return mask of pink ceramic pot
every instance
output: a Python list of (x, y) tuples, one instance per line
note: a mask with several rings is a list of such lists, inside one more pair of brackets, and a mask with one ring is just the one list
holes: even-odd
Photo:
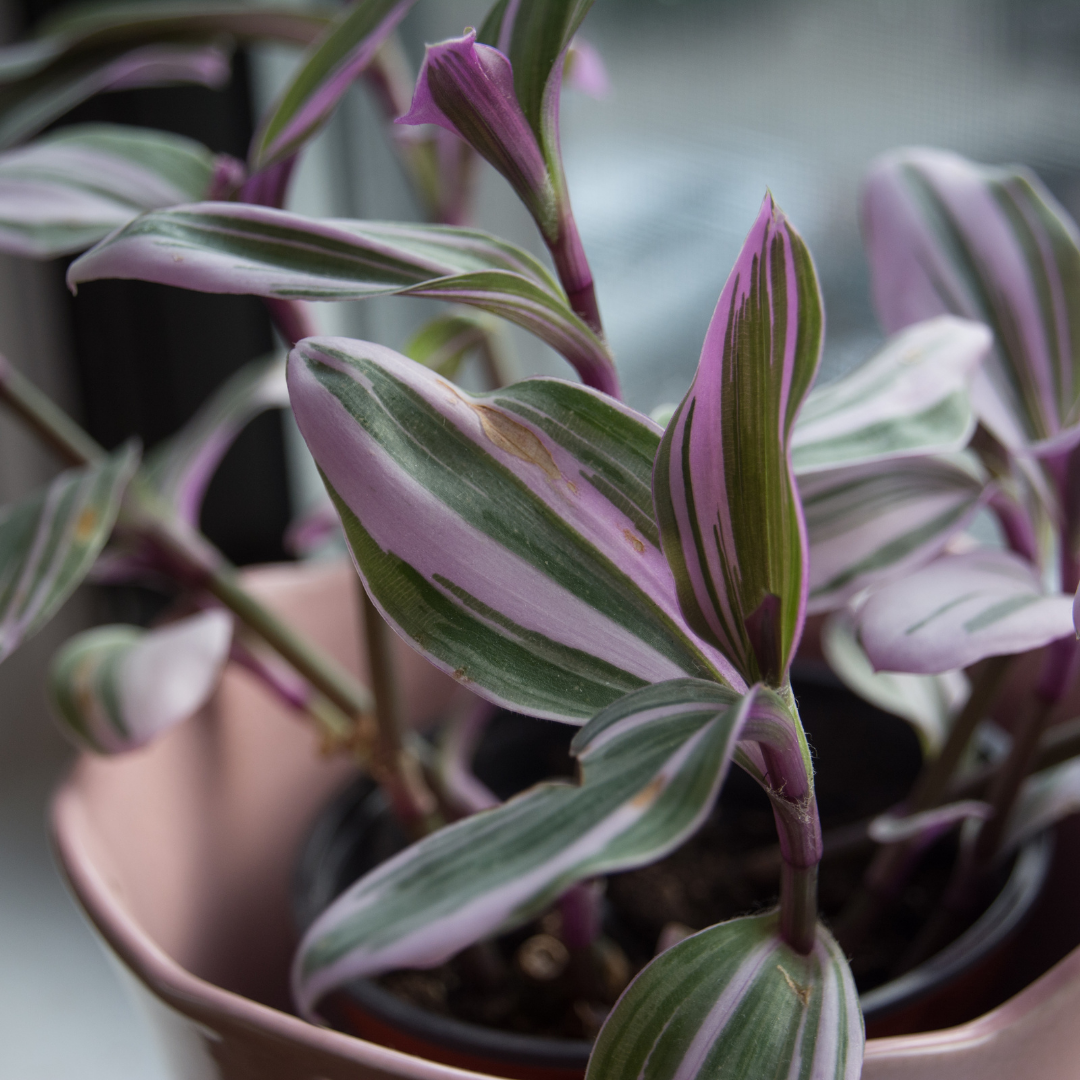
[[(52, 822), (58, 855), (73, 890), (145, 1004), (177, 1080), (347, 1080), (381, 1077), (451, 1080), (479, 1075), (311, 1026), (288, 1012), (287, 973), (294, 939), (287, 891), (298, 846), (319, 806), (350, 772), (349, 764), (319, 757), (310, 729), (276, 703), (243, 672), (229, 671), (211, 709), (144, 751), (115, 760), (84, 756), (55, 799)], [(946, 1030), (868, 1042), (864, 1080), (1076, 1080), (1080, 1066), (1080, 948), (1011, 1000), (975, 1021)], [(358, 653), (355, 577), (351, 568), (338, 564), (312, 568), (276, 567), (251, 572), (247, 582), (261, 597), (355, 670)], [(416, 723), (434, 717), (453, 691), (452, 683), (403, 646), (400, 653), (408, 715)]]

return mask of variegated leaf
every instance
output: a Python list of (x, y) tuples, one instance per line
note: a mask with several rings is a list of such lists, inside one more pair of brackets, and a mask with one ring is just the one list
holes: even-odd
[(230, 74), (229, 54), (221, 45), (212, 43), (176, 43), (143, 45), (126, 51), (113, 49), (75, 57), (52, 66), (34, 77), (0, 86), (0, 149), (6, 149), (32, 136), (92, 96), (105, 91), (190, 82), (216, 89), (228, 81)]
[(93, 1), (67, 5), (38, 23), (34, 39), (0, 48), (0, 85), (28, 79), (66, 60), (99, 51), (167, 41), (189, 41), (193, 38), (226, 35), (245, 41), (270, 40), (306, 45), (321, 35), (338, 11), (331, 5), (305, 4), (301, 7), (288, 7), (277, 3), (177, 2), (159, 0), (107, 3)]
[(219, 203), (205, 203), (145, 214), (78, 259), (69, 269), (69, 284), (110, 277), (135, 278), (209, 292), (238, 293), (311, 300), (349, 300), (389, 294), (424, 296), (475, 306), (513, 321), (539, 336), (568, 359), (587, 383), (611, 381), (615, 367), (605, 344), (569, 308), (560, 287), (537, 259), (513, 245), (474, 229), (345, 221), (320, 221), (266, 207)]
[(846, 377), (810, 392), (792, 435), (792, 461), (797, 475), (884, 459), (962, 451), (974, 430), (975, 422), (968, 395), (968, 383), (992, 345), (992, 336), (985, 326), (947, 315), (914, 325), (894, 335), (879, 352)]
[(733, 920), (686, 938), (657, 957), (631, 983), (604, 1024), (589, 1063), (586, 1080), (694, 1080), (698, 1078), (788, 1078), (792, 1080), (859, 1080), (864, 1046), (863, 1022), (853, 978), (842, 950), (824, 927), (818, 924), (816, 943), (808, 956), (798, 954), (780, 938), (776, 912)]
[(912, 148), (891, 153), (872, 166), (864, 191), (864, 217), (876, 305), (886, 329), (894, 330), (944, 311), (985, 322), (994, 332), (996, 349), (975, 380), (973, 401), (982, 420), (1007, 446), (1045, 452), (1070, 445), (1080, 439), (1080, 248), (1075, 223), (1029, 170), (980, 166), (949, 152)]
[(1080, 811), (1080, 758), (1074, 758), (1031, 775), (1024, 782), (1009, 816), (1005, 836), (1000, 847), (1000, 856), (1005, 856), (1042, 831), (1066, 817)]
[(941, 557), (921, 569), (872, 593), (856, 617), (860, 641), (877, 670), (935, 673), (965, 667), (987, 656), (1019, 654), (1074, 634), (1071, 616), (1072, 596), (1044, 592), (1038, 576), (1029, 563), (1008, 552), (989, 549)]
[(882, 710), (908, 721), (917, 733), (925, 756), (933, 757), (939, 752), (948, 732), (952, 718), (963, 705), (970, 693), (970, 684), (962, 671), (947, 671), (937, 675), (920, 675), (875, 671), (857, 639), (854, 619), (850, 612), (842, 610), (833, 613), (823, 625), (821, 639), (822, 649), (831, 668), (850, 690)]
[(213, 155), (197, 142), (165, 132), (108, 124), (88, 124), (67, 127), (26, 147), (0, 154), (0, 250), (43, 259), (84, 250), (144, 211), (205, 198), (215, 169)]
[(197, 524), (202, 503), (207, 487), (223, 457), (243, 428), (256, 416), (267, 409), (289, 405), (284, 358), (280, 356), (251, 362), (243, 367), (219, 389), (178, 433), (148, 454), (142, 475), (166, 500), (181, 517), (191, 524)]
[(364, 584), (386, 618), (434, 663), (491, 699), (530, 714), (578, 722), (642, 684), (690, 675), (745, 685), (721, 654), (696, 639), (681, 617), (651, 512), (649, 477), (659, 431), (648, 420), (597, 392), (559, 380), (533, 379), (483, 395), (470, 395), (427, 369), (379, 345), (346, 339), (311, 338), (290, 353), (289, 386), (294, 415), (336, 504)]
[(377, 50), (416, 0), (354, 0), (327, 29), (325, 36), (315, 42), (296, 73), (262, 123), (253, 140), (250, 155), (252, 169), (264, 169), (297, 153), (323, 126), (348, 88), (369, 63)]
[(109, 536), (126, 487), (137, 465), (138, 452), (130, 445), (99, 462), (62, 473), (44, 491), (0, 512), (0, 661), (6, 657), (23, 641), (46, 623), (85, 577)]
[(823, 316), (816, 274), (807, 248), (768, 195), (721, 296), (708, 332), (694, 383), (665, 430), (654, 469), (654, 498), (665, 552), (676, 581), (680, 605), (693, 630), (727, 655), (746, 680), (782, 681), (802, 631), (807, 593), (805, 528), (791, 471), (789, 439), (799, 408), (817, 371), (823, 332)]
[(808, 611), (812, 613), (836, 609), (863, 589), (906, 573), (936, 556), (954, 535), (964, 529), (991, 492), (977, 460), (971, 454), (946, 458), (911, 458), (888, 460), (800, 477), (798, 485), (810, 545)]
[(228, 655), (232, 634), (232, 618), (223, 611), (212, 609), (148, 632), (135, 626), (118, 625), (102, 626), (72, 637), (54, 659), (49, 678), (49, 696), (55, 712), (65, 731), (84, 747), (103, 754), (121, 753), (145, 745), (201, 708), (215, 688)]
[(576, 881), (657, 860), (692, 834), (707, 816), (730, 762), (737, 738), (759, 735), (750, 719), (759, 698), (766, 726), (785, 713), (777, 696), (759, 687), (744, 697), (715, 683), (682, 679), (641, 689), (600, 712), (576, 737), (571, 748), (581, 765), (581, 783), (543, 782), (499, 807), (475, 815), (437, 832), (370, 872), (333, 903), (304, 936), (294, 964), (292, 989), (303, 1013), (311, 1016), (321, 995), (351, 979), (399, 967), (434, 967), (470, 943), (528, 921)]

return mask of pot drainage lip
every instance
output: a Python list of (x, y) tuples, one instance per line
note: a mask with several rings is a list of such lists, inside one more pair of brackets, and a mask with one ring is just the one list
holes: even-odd
[(589, 1040), (527, 1035), (495, 1029), (430, 1012), (400, 999), (371, 980), (357, 979), (345, 985), (345, 989), (354, 1002), (377, 1018), (414, 1036), (447, 1048), (514, 1062), (559, 1067), (585, 1067), (594, 1044)]

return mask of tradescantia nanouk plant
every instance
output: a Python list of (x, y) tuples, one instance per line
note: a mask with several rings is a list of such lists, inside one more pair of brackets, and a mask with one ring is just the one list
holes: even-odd
[[(557, 122), (563, 79), (597, 82), (594, 54), (576, 36), (592, 0), (499, 0), (479, 27), (430, 48), (415, 80), (392, 36), (412, 0), (359, 0), (344, 8), (152, 4), (75, 10), (0, 59), (0, 248), (34, 258), (76, 253), (69, 284), (116, 276), (264, 298), (290, 355), (244, 368), (170, 441), (142, 458), (134, 444), (108, 455), (2, 360), (0, 398), (71, 465), (46, 490), (0, 515), (0, 660), (47, 621), (82, 579), (148, 582), (178, 594), (182, 616), (152, 629), (103, 626), (71, 640), (56, 660), (49, 689), (58, 715), (82, 745), (109, 754), (140, 746), (200, 708), (227, 661), (244, 666), (371, 772), (416, 842), (354, 883), (311, 927), (296, 953), (292, 982), (298, 1011), (316, 1022), (324, 996), (354, 977), (431, 965), (561, 904), (566, 932), (587, 941), (594, 879), (661, 859), (703, 826), (733, 761), (767, 792), (779, 836), (779, 906), (706, 928), (663, 950), (631, 982), (602, 1024), (589, 1077), (858, 1077), (863, 1055), (863, 1021), (844, 947), (866, 935), (931, 841), (963, 821), (960, 865), (942, 911), (959, 921), (994, 861), (1080, 801), (1076, 764), (1058, 746), (1052, 769), (1039, 738), (1073, 676), (1072, 594), (1080, 583), (1080, 517), (1075, 460), (1080, 442), (1080, 252), (1075, 225), (1029, 173), (986, 169), (936, 151), (898, 152), (875, 165), (865, 189), (866, 234), (886, 344), (850, 376), (815, 388), (825, 322), (813, 259), (796, 230), (767, 194), (714, 311), (693, 385), (662, 426), (624, 405), (563, 171)], [(371, 693), (256, 602), (196, 528), (203, 492), (231, 440), (258, 411), (290, 405), (319, 470), (364, 587)], [(809, 614), (825, 613), (825, 655), (852, 689), (916, 726), (927, 763), (909, 800), (868, 827), (882, 848), (832, 936), (818, 918), (816, 878), (823, 851), (811, 756), (789, 675)], [(467, 776), (467, 760), (434, 762), (397, 723), (384, 634), (387, 625), (480, 699), (574, 726), (575, 782), (545, 782), (501, 804)], [(220, 81), (231, 40), (301, 43), (307, 51), (240, 162), (170, 134), (106, 125), (77, 125), (22, 143), (93, 92), (160, 81)], [(431, 220), (425, 224), (313, 219), (284, 209), (295, 160), (357, 78), (366, 81), (384, 110), (393, 149)], [(399, 353), (383, 344), (318, 336), (304, 302), (394, 294), (454, 303)], [(988, 785), (972, 788), (963, 764), (1010, 657), (1050, 644), (1041, 678)], [(500, 171), (532, 216), (552, 264), (466, 223), (476, 156)], [(564, 357), (582, 380), (502, 378), (499, 319), (529, 330)], [(492, 389), (469, 393), (452, 380), (475, 353)], [(1002, 544), (976, 543), (968, 527), (987, 512), (999, 520)], [(450, 723), (442, 745), (451, 759), (474, 736)], [(327, 531), (325, 514), (296, 528), (298, 546)], [(923, 949), (937, 947), (956, 926), (930, 926)]]

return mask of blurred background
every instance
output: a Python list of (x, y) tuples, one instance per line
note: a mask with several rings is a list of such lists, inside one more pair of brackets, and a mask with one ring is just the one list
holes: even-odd
[[(943, 146), (984, 162), (1026, 162), (1073, 213), (1080, 216), (1080, 3), (1062, 0), (598, 0), (582, 32), (602, 55), (612, 85), (602, 101), (567, 92), (563, 106), (563, 144), (573, 203), (596, 279), (601, 309), (629, 403), (646, 411), (685, 393), (718, 294), (767, 188), (808, 240), (823, 283), (827, 313), (826, 380), (862, 361), (879, 341), (859, 234), (859, 179), (874, 156), (901, 143)], [(46, 717), (41, 690), (43, 667), (60, 640), (89, 621), (146, 618), (153, 608), (146, 596), (83, 590), (54, 623), (0, 668), (0, 1076), (31, 1080), (158, 1080), (164, 1075), (147, 1036), (54, 870), (44, 828), (48, 796), (70, 759)], [(0, 258), (0, 350), (73, 412), (109, 448), (134, 432), (149, 446), (178, 429), (210, 391), (246, 361), (272, 348), (272, 332), (257, 300), (189, 294), (141, 283), (96, 282), (71, 297), (62, 286), (64, 266)], [(255, 423), (234, 448), (210, 491), (203, 522), (211, 537), (239, 564), (282, 558), (282, 530), (295, 512), (319, 496), (298, 439), (284, 418), (270, 413)], [(243, 158), (253, 123), (296, 61), (288, 49), (239, 53), (232, 83), (222, 91), (176, 88), (100, 95), (64, 122), (95, 120), (167, 128)], [(311, 214), (377, 218), (416, 217), (371, 101), (356, 88), (307, 157), (296, 179), (292, 207)], [(434, 309), (431, 302), (389, 299), (320, 309), (322, 330), (370, 338), (398, 348)], [(421, 0), (401, 29), (407, 48), (418, 64), (423, 46), (480, 22), (488, 4), (474, 0)], [(51, 476), (57, 466), (0, 415), (0, 504), (24, 494)], [(478, 192), (477, 223), (539, 252), (534, 229), (499, 177), (486, 168)], [(60, 4), (52, 0), (0, 0), (0, 38), (15, 41)], [(514, 332), (521, 373), (571, 374), (542, 346)]]

